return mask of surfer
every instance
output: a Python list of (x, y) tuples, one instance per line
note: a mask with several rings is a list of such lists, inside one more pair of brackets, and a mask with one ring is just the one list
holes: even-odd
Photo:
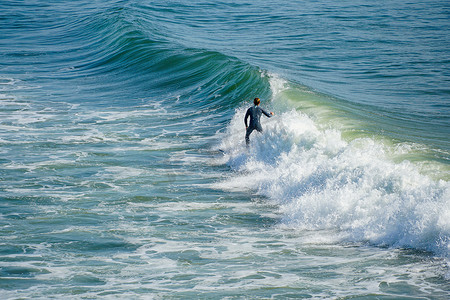
[[(260, 102), (260, 98), (255, 98), (254, 101), (254, 106), (250, 107), (247, 111), (245, 115), (244, 122), (246, 127), (246, 131), (245, 140), (247, 147), (249, 144), (249, 137), (253, 130), (257, 130), (258, 132), (262, 132), (263, 130), (260, 122), (260, 118), (262, 114), (263, 114), (270, 118), (270, 117), (274, 115), (274, 113), (272, 112), (268, 113), (260, 107), (259, 106)], [(248, 126), (248, 121), (247, 121), (250, 116), (250, 121)]]

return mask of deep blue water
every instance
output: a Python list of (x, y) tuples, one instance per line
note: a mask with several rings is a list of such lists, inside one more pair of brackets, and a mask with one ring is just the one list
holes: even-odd
[[(5, 299), (89, 298), (134, 299), (204, 299), (289, 298), (446, 299), (450, 296), (449, 267), (450, 227), (450, 138), (449, 3), (445, 1), (288, 1), (79, 1), (0, 1), (0, 293)], [(243, 117), (254, 97), (261, 97), (263, 108), (276, 112), (273, 118), (261, 120), (265, 132), (252, 134), (250, 149), (245, 149)]]

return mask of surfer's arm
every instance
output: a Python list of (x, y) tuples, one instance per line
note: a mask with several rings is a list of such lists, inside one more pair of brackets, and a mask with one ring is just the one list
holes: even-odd
[(261, 110), (265, 116), (269, 117), (269, 118), (275, 114), (272, 112), (269, 113), (271, 114), (267, 113), (264, 109), (261, 109)]
[(248, 124), (247, 126), (248, 122), (248, 119), (250, 115), (250, 113), (248, 109), (247, 111), (244, 118), (244, 123), (246, 128), (248, 128)]

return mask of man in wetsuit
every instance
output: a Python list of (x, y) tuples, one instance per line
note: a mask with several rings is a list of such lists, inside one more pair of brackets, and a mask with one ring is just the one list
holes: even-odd
[[(257, 130), (258, 132), (262, 132), (262, 127), (260, 122), (260, 118), (262, 114), (263, 114), (270, 118), (270, 117), (274, 115), (274, 113), (272, 112), (268, 113), (260, 107), (259, 106), (260, 102), (260, 98), (255, 98), (254, 101), (254, 106), (250, 107), (247, 111), (245, 115), (244, 121), (246, 128), (246, 132), (245, 139), (247, 147), (249, 144), (249, 137), (253, 130)], [(248, 126), (248, 121), (247, 121), (250, 116), (250, 122)]]

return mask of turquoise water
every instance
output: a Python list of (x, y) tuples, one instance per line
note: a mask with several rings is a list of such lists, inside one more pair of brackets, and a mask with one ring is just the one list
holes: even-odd
[[(449, 5), (444, 1), (343, 1), (285, 2), (221, 1), (135, 1), (0, 1), (0, 293), (2, 299), (273, 299), (299, 298), (330, 299), (448, 299), (450, 292), (449, 249), (450, 245), (449, 130)], [(263, 119), (264, 134), (252, 133), (249, 151), (244, 146), (244, 112), (256, 95), (262, 99), (262, 106), (276, 113), (272, 119)]]

